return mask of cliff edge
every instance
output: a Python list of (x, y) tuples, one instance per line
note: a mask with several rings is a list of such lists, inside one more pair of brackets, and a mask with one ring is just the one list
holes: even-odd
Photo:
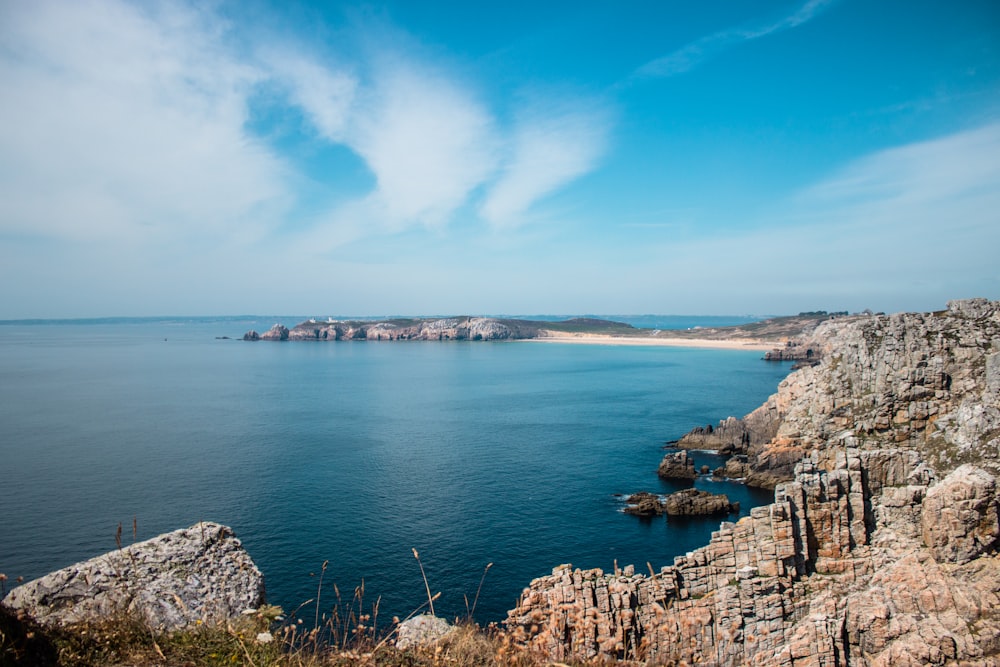
[(775, 487), (774, 502), (736, 523), (722, 523), (709, 544), (646, 576), (629, 567), (611, 573), (561, 566), (531, 583), (505, 623), (523, 642), (557, 659), (600, 656), (649, 659), (664, 663), (723, 665), (1000, 665), (1000, 497), (996, 479), (1000, 449), (1000, 303), (979, 299), (949, 303), (947, 311), (825, 321), (810, 336), (823, 351), (821, 364), (792, 373), (765, 404), (741, 420), (728, 420), (707, 434), (748, 462), (733, 464), (759, 485)]

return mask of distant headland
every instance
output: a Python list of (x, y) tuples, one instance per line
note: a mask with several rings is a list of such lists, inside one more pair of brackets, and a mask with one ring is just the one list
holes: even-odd
[(463, 316), (434, 318), (399, 318), (380, 320), (360, 320), (310, 319), (289, 328), (279, 322), (266, 332), (248, 331), (242, 338), (246, 341), (473, 341), (529, 341), (620, 345), (652, 345), (767, 350), (769, 360), (807, 359), (807, 347), (802, 343), (820, 323), (832, 319), (848, 319), (856, 317), (848, 314), (815, 311), (791, 316), (777, 317), (735, 326), (668, 330), (638, 328), (626, 323), (596, 318), (574, 318), (558, 321)]

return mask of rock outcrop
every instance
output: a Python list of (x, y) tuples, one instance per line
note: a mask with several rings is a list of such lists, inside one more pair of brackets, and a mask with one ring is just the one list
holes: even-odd
[(288, 328), (280, 324), (274, 324), (270, 330), (259, 336), (259, 340), (282, 341), (288, 340), (290, 336)]
[(930, 489), (924, 501), (921, 519), (922, 537), (937, 561), (963, 564), (995, 549), (1000, 535), (1000, 524), (996, 480), (986, 472), (966, 464), (955, 470), (940, 484)]
[(247, 609), (257, 609), (265, 600), (264, 577), (229, 527), (207, 522), (159, 536), (62, 569), (15, 588), (3, 601), (10, 609), (25, 611), (42, 625), (62, 625), (101, 619), (120, 613), (138, 614), (156, 629), (171, 630), (197, 622), (218, 623), (238, 616)]
[(774, 487), (774, 502), (736, 523), (723, 523), (708, 544), (650, 575), (637, 575), (631, 566), (611, 573), (561, 566), (531, 584), (505, 623), (526, 643), (559, 660), (600, 655), (646, 659), (667, 664), (746, 665), (1000, 665), (1000, 494), (996, 483), (1000, 453), (1000, 303), (978, 299), (950, 303), (947, 312), (838, 319), (823, 323), (811, 335), (824, 346), (821, 364), (792, 373), (766, 403), (738, 423), (700, 432), (700, 444), (715, 436), (747, 460), (732, 459), (723, 471), (746, 473), (749, 482)]
[(955, 662), (989, 664), (1000, 659), (1000, 560), (994, 550), (979, 551), (978, 556), (961, 564), (952, 554), (969, 554), (969, 521), (958, 521), (934, 537), (934, 545), (925, 545), (920, 534), (924, 516), (939, 516), (937, 505), (926, 500), (937, 486), (962, 497), (976, 498), (979, 507), (996, 506), (998, 495), (986, 496), (988, 473), (959, 471), (935, 486), (929, 469), (911, 452), (897, 450), (861, 451), (850, 436), (843, 437), (830, 470), (820, 468), (818, 455), (801, 461), (794, 480), (776, 487), (774, 504), (756, 508), (738, 523), (723, 523), (708, 545), (679, 558), (652, 576), (637, 575), (631, 567), (613, 573), (560, 566), (549, 576), (532, 581), (506, 623), (526, 643), (558, 660), (601, 655), (648, 659), (666, 663), (721, 665), (919, 665)]
[(890, 445), (918, 450), (935, 468), (948, 471), (963, 463), (974, 463), (996, 474), (1000, 473), (1000, 302), (973, 299), (949, 302), (947, 310), (933, 313), (909, 313), (833, 319), (819, 325), (810, 335), (811, 344), (822, 351), (822, 363), (790, 374), (766, 403), (741, 419), (728, 418), (712, 429), (698, 428), (679, 440), (677, 447), (706, 448), (747, 455), (747, 464), (740, 474), (752, 485), (770, 488), (791, 478), (795, 463), (813, 449), (823, 450), (825, 442), (844, 429), (852, 429), (862, 448)]
[(666, 455), (659, 465), (657, 473), (661, 478), (671, 480), (694, 480), (697, 476), (694, 465), (694, 461), (687, 453), (687, 451), (682, 450), (675, 453)]
[(678, 517), (704, 516), (735, 513), (739, 512), (739, 503), (730, 502), (728, 496), (695, 489), (685, 489), (663, 497), (649, 492), (640, 492), (627, 497), (624, 512), (632, 515), (648, 517), (664, 515)]
[(795, 341), (787, 341), (784, 346), (774, 349), (765, 353), (764, 358), (765, 361), (797, 361), (813, 363), (819, 361), (820, 353), (816, 348), (807, 341)]

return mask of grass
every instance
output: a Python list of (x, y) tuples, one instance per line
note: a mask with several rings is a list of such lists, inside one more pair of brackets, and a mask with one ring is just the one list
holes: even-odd
[[(257, 613), (214, 626), (199, 625), (168, 633), (156, 633), (135, 617), (121, 615), (98, 622), (74, 625), (56, 629), (44, 629), (10, 610), (0, 606), (0, 667), (102, 667), (111, 666), (218, 667), (238, 665), (252, 667), (336, 667), (354, 665), (365, 667), (442, 667), (451, 665), (477, 667), (533, 667), (550, 664), (513, 643), (507, 635), (495, 627), (485, 629), (471, 623), (462, 623), (438, 643), (400, 651), (391, 645), (392, 631), (380, 637), (365, 624), (366, 616), (334, 612), (320, 628), (304, 629), (293, 617), (279, 619), (277, 607), (265, 607)], [(346, 635), (342, 633), (348, 618), (354, 625)]]
[[(336, 584), (323, 585), (327, 562), (320, 569), (316, 596), (289, 613), (270, 605), (214, 626), (199, 622), (178, 631), (157, 631), (139, 615), (122, 610), (105, 619), (61, 627), (42, 627), (23, 612), (0, 605), (0, 667), (236, 667), (441, 667), (452, 666), (487, 667), (540, 667), (544, 665), (596, 665), (619, 664), (604, 658), (589, 662), (554, 663), (517, 640), (516, 635), (494, 624), (483, 629), (472, 620), (482, 587), (492, 562), (485, 567), (471, 605), (466, 598), (466, 618), (457, 620), (451, 631), (438, 641), (404, 649), (394, 647), (401, 620), (395, 617), (380, 628), (378, 613), (380, 598), (370, 605), (366, 603), (364, 581), (345, 600)], [(428, 598), (410, 617), (432, 607), (439, 594), (433, 594), (418, 553), (414, 550)], [(120, 526), (116, 539), (120, 546)], [(0, 582), (6, 589), (6, 576)]]
[[(0, 602), (0, 667), (283, 667), (440, 667), (453, 666), (486, 667), (560, 667), (629, 664), (603, 657), (588, 661), (555, 662), (524, 643), (522, 634), (494, 624), (482, 628), (472, 620), (491, 562), (485, 566), (471, 605), (466, 595), (466, 616), (456, 620), (450, 631), (440, 639), (404, 649), (394, 646), (402, 624), (426, 609), (434, 616), (434, 602), (441, 594), (433, 594), (417, 550), (413, 549), (428, 598), (402, 622), (397, 616), (379, 626), (379, 596), (373, 604), (366, 603), (364, 580), (346, 600), (335, 582), (323, 589), (328, 560), (320, 567), (316, 595), (288, 614), (278, 606), (266, 605), (215, 625), (198, 621), (180, 630), (164, 631), (151, 627), (139, 610), (128, 611), (126, 602), (106, 618), (64, 626), (42, 626), (23, 611), (11, 609)], [(8, 593), (7, 576), (0, 573), (0, 600)], [(116, 547), (122, 551), (122, 527), (119, 523), (115, 536)], [(133, 519), (133, 544), (138, 533)]]

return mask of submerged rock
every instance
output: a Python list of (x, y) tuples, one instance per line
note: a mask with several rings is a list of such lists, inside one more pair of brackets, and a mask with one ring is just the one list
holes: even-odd
[(266, 601), (263, 576), (230, 528), (216, 523), (203, 522), (194, 526), (158, 536), (65, 568), (15, 588), (2, 602), (12, 609), (23, 610), (43, 625), (60, 625), (104, 619), (119, 613), (136, 614), (158, 630), (172, 630), (198, 622), (213, 624), (237, 617), (246, 609), (256, 609)]

